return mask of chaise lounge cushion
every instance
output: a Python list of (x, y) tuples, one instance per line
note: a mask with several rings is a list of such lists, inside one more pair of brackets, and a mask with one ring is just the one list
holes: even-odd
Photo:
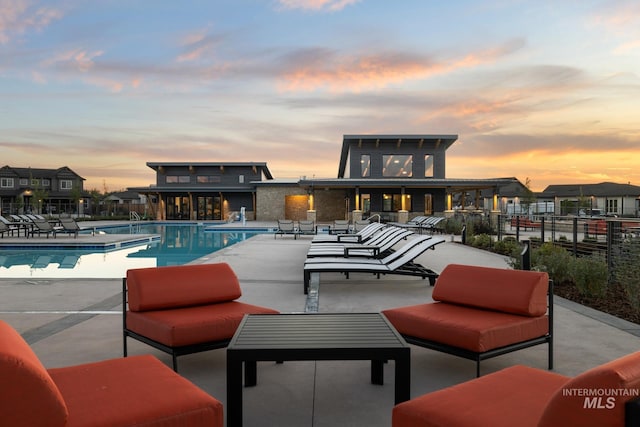
[(70, 414), (67, 427), (91, 426), (116, 427), (137, 425), (171, 427), (201, 425), (223, 426), (223, 405), (182, 377), (176, 374), (154, 357), (149, 355), (141, 355), (120, 359), (116, 359), (70, 367), (51, 369), (49, 373), (58, 386), (68, 406)]
[(433, 300), (527, 316), (542, 316), (547, 310), (548, 274), (543, 272), (501, 269), (453, 264), (449, 264), (442, 272), (436, 282), (432, 295)]
[(61, 393), (49, 374), (30, 347), (14, 329), (4, 322), (0, 321), (0, 425), (13, 426), (35, 426), (52, 427), (65, 426), (68, 415), (68, 411)]
[(206, 264), (144, 268), (128, 270), (127, 275), (128, 301), (130, 311), (140, 311), (159, 310), (169, 308), (196, 306), (234, 300), (241, 296), (241, 289), (236, 275), (229, 265), (224, 263)]
[(169, 346), (174, 347), (214, 341), (220, 341), (231, 338), (234, 334), (242, 319), (246, 313), (261, 314), (276, 314), (278, 311), (237, 301), (231, 301), (207, 305), (163, 310), (138, 312), (132, 311), (127, 314), (127, 328), (142, 335)]
[[(562, 388), (555, 393), (544, 412), (540, 421), (539, 427), (570, 426), (625, 426), (625, 408), (624, 403), (628, 400), (637, 398), (637, 394), (640, 390), (640, 352), (636, 352), (591, 369), (567, 382)], [(585, 408), (588, 397), (594, 406), (589, 408)], [(594, 395), (585, 396), (585, 393), (594, 393)], [(610, 394), (619, 393), (618, 397)]]
[(496, 311), (484, 310), (459, 305), (436, 302), (385, 310), (382, 312), (402, 335), (433, 341), (477, 352), (483, 352), (517, 342), (535, 338), (545, 335), (548, 331), (548, 320), (547, 316), (533, 317), (523, 316)]
[[(393, 427), (476, 427), (480, 426), (503, 427), (535, 427), (545, 409), (546, 404), (556, 390), (567, 382), (570, 378), (554, 373), (518, 365), (476, 379), (421, 396), (395, 406), (392, 415)], [(567, 424), (557, 423), (553, 426), (577, 426), (583, 424), (571, 423)]]

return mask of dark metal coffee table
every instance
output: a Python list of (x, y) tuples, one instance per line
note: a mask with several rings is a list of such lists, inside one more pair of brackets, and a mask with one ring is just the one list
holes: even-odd
[(410, 399), (410, 347), (381, 313), (342, 313), (340, 314), (292, 314), (246, 315), (227, 348), (227, 427), (242, 427), (242, 382), (244, 365), (245, 386), (253, 386), (257, 384), (257, 361), (326, 360), (371, 360), (371, 382), (375, 384), (383, 384), (383, 365), (388, 360), (395, 360), (395, 404), (405, 401)]

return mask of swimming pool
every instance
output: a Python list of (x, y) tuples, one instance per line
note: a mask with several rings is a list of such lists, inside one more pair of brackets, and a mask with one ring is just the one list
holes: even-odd
[(111, 234), (141, 234), (158, 235), (159, 239), (113, 250), (52, 249), (0, 250), (0, 278), (123, 278), (129, 268), (137, 268), (185, 264), (216, 251), (247, 239), (265, 231), (255, 230), (225, 230), (215, 229), (202, 224), (162, 224), (146, 223), (133, 226), (116, 226), (97, 228), (97, 232)]

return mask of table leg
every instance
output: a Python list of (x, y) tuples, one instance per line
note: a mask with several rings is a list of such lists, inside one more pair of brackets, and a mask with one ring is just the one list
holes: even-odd
[(226, 413), (227, 415), (227, 427), (241, 427), (243, 422), (242, 407), (242, 361), (235, 358), (229, 355), (227, 351), (227, 403)]
[(245, 387), (255, 386), (257, 383), (257, 361), (244, 361), (245, 382), (244, 383)]
[(371, 360), (371, 384), (384, 385), (384, 361), (380, 360)]
[(395, 404), (401, 403), (410, 399), (410, 349), (406, 348), (398, 356), (395, 361)]

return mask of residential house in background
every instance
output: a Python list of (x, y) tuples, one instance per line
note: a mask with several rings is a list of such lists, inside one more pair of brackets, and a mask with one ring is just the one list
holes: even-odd
[(4, 215), (23, 213), (70, 214), (83, 214), (89, 195), (84, 191), (83, 186), (85, 179), (66, 166), (56, 169), (49, 169), (22, 167), (12, 167), (7, 165), (0, 168), (0, 212)]
[(638, 217), (640, 212), (640, 186), (628, 184), (620, 184), (609, 182), (603, 182), (596, 184), (582, 184), (550, 185), (542, 192), (538, 194), (538, 201), (553, 202), (557, 215), (567, 215), (590, 216), (590, 213), (596, 212), (606, 215), (612, 215), (628, 217)]
[(147, 198), (146, 196), (135, 191), (126, 190), (128, 191), (114, 192), (104, 198), (104, 205), (103, 207), (106, 215), (130, 215), (131, 212), (135, 212), (140, 218), (146, 217), (147, 209)]

